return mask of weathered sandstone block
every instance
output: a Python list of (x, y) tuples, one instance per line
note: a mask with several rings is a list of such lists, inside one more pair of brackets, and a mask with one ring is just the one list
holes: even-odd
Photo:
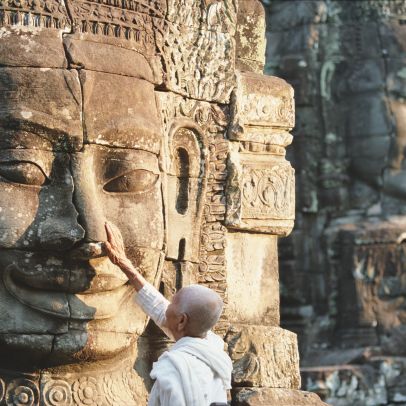
[(228, 350), (234, 363), (233, 380), (234, 385), (240, 387), (252, 386), (257, 387), (299, 389), (301, 384), (298, 366), (299, 360), (296, 335), (286, 330), (276, 327), (245, 325), (233, 325), (227, 334), (226, 341), (228, 344)]

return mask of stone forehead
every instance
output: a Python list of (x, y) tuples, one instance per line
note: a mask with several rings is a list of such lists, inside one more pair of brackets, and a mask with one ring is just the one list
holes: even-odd
[(2, 67), (0, 71), (0, 149), (15, 148), (32, 148), (50, 150), (61, 150), (76, 151), (81, 149), (83, 144), (97, 144), (122, 148), (141, 149), (159, 154), (163, 134), (155, 97), (154, 85), (150, 82), (129, 76), (83, 70), (17, 67)]
[[(16, 146), (77, 150), (84, 143), (96, 143), (118, 147), (144, 149), (159, 154), (162, 133), (153, 87), (162, 83), (162, 72), (156, 46), (156, 32), (163, 32), (163, 22), (169, 17), (167, 1), (101, 0), (51, 0), (43, 1), (21, 0), (0, 0), (0, 60), (3, 94), (0, 125), (8, 128), (0, 142), (0, 149)], [(39, 143), (29, 134), (39, 132), (44, 140)], [(30, 80), (36, 85), (30, 86)]]
[(71, 68), (81, 69), (127, 76), (145, 80), (156, 85), (162, 82), (158, 60), (156, 56), (149, 56), (132, 49), (127, 49), (103, 42), (98, 42), (91, 40), (82, 39), (70, 34), (62, 37), (59, 31), (53, 29), (47, 30), (40, 28), (30, 28), (18, 26), (0, 27), (0, 66), (9, 67), (54, 68), (64, 69)]

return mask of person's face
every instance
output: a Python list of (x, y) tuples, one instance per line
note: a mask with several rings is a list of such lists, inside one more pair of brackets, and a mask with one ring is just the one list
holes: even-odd
[(116, 225), (122, 233), (128, 256), (152, 283), (157, 278), (163, 247), (164, 226), (160, 171), (158, 161), (161, 138), (159, 121), (152, 84), (135, 78), (109, 74), (59, 69), (21, 68), (0, 68), (0, 348), (15, 367), (19, 362), (47, 364), (49, 358), (54, 363), (108, 358), (128, 347), (143, 330), (146, 318), (133, 301), (133, 291), (122, 272), (112, 264), (101, 251), (99, 243), (106, 240), (104, 225), (107, 220)]
[(166, 311), (166, 325), (175, 340), (176, 341), (181, 338), (186, 334), (187, 325), (188, 321), (188, 316), (182, 312), (179, 303), (179, 295), (175, 294), (170, 305), (168, 307)]

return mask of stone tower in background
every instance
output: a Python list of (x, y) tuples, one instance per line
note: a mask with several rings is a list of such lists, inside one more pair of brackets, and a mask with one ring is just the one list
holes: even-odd
[(406, 213), (405, 209), (406, 189), (405, 152), (406, 120), (406, 4), (403, 0), (321, 1), (264, 1), (268, 14), (267, 72), (284, 78), (295, 88), (296, 106), (296, 125), (290, 157), (297, 174), (297, 190), (296, 227), (289, 239), (281, 241), (280, 250), (282, 293), (282, 325), (298, 333), (304, 367), (302, 376), (305, 388), (318, 392), (332, 405), (406, 405), (406, 244)]
[(169, 343), (133, 302), (134, 291), (120, 271), (107, 258), (102, 248), (105, 221), (113, 222), (121, 231), (128, 256), (144, 275), (169, 298), (182, 286), (198, 282), (218, 291), (227, 305), (217, 332), (225, 338), (234, 366), (232, 399), (235, 405), (319, 405), (318, 396), (301, 392), (296, 335), (279, 327), (279, 288), (277, 238), (290, 234), (294, 220), (294, 172), (285, 155), (294, 121), (293, 89), (282, 79), (264, 76), (265, 28), (264, 10), (258, 1), (214, 0), (0, 0), (0, 405), (58, 406), (77, 405), (119, 406), (144, 405), (148, 394), (150, 365)]

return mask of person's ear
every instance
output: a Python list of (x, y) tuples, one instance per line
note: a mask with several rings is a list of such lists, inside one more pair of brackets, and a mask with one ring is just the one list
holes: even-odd
[(178, 327), (178, 331), (183, 331), (185, 330), (188, 323), (188, 315), (184, 313), (182, 313), (179, 318)]

